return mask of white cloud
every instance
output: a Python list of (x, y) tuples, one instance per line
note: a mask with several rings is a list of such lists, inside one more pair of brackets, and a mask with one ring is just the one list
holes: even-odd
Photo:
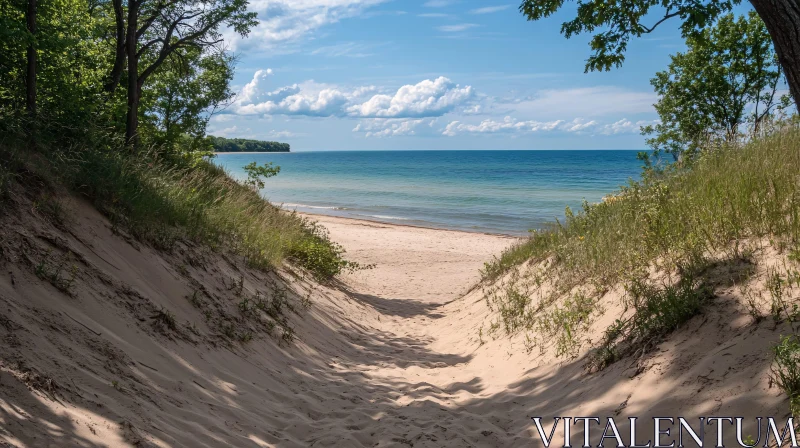
[(502, 5), (498, 6), (494, 6), (484, 7), (473, 9), (468, 12), (471, 14), (487, 14), (501, 11), (509, 8), (512, 5)]
[(456, 3), (456, 0), (428, 0), (422, 5), (425, 7), (437, 8), (449, 6), (450, 5)]
[(209, 134), (222, 137), (226, 137), (231, 136), (236, 134), (238, 130), (238, 126), (232, 126), (230, 127), (214, 131), (209, 130)]
[(463, 24), (450, 25), (446, 25), (437, 27), (437, 29), (443, 32), (458, 32), (465, 31), (472, 28), (479, 26), (479, 25), (471, 23), (461, 23)]
[(422, 81), (416, 84), (405, 85), (392, 92), (375, 94), (375, 91), (386, 91), (372, 86), (365, 86), (354, 88), (345, 88), (308, 81), (304, 83), (287, 86), (272, 90), (268, 86), (268, 78), (273, 72), (269, 69), (256, 71), (252, 80), (243, 87), (231, 109), (232, 112), (241, 115), (283, 115), (332, 116), (364, 118), (419, 118), (440, 116), (462, 107), (467, 108), (475, 93), (471, 86), (461, 86), (444, 77)]
[(557, 120), (548, 122), (528, 121), (519, 121), (507, 116), (501, 121), (497, 121), (493, 119), (488, 119), (484, 120), (477, 125), (462, 123), (458, 121), (454, 121), (448, 124), (443, 132), (443, 135), (450, 136), (466, 133), (488, 134), (547, 131), (552, 130), (564, 122), (561, 120)]
[(371, 56), (374, 54), (367, 52), (376, 46), (375, 44), (369, 44), (353, 42), (345, 42), (343, 43), (320, 47), (314, 50), (309, 54), (313, 55), (317, 55), (329, 57), (342, 57), (361, 58)]
[(448, 17), (451, 15), (444, 13), (421, 13), (423, 14), (418, 14), (419, 17), (430, 18), (443, 18)]
[(568, 117), (597, 117), (611, 115), (650, 113), (654, 112), (652, 104), (656, 102), (657, 96), (651, 92), (632, 91), (621, 87), (599, 86), (594, 87), (553, 90), (545, 90), (525, 99), (508, 102), (505, 106), (514, 111), (514, 115), (519, 115), (536, 118), (555, 117), (559, 118)]
[(407, 85), (400, 87), (394, 95), (379, 94), (362, 103), (348, 107), (347, 111), (350, 115), (361, 117), (387, 118), (439, 116), (452, 111), (457, 107), (464, 104), (474, 96), (474, 89), (470, 86), (461, 87), (445, 77), (439, 77), (434, 80), (425, 80), (413, 85)]
[(486, 119), (477, 124), (470, 124), (457, 121), (450, 122), (441, 134), (448, 136), (455, 136), (461, 134), (497, 134), (501, 133), (514, 134), (521, 134), (554, 131), (579, 134), (601, 135), (612, 135), (633, 133), (638, 134), (642, 126), (657, 124), (659, 120), (641, 120), (634, 122), (625, 118), (609, 124), (604, 124), (596, 120), (588, 120), (581, 118), (576, 118), (569, 121), (563, 120), (539, 121), (533, 120), (521, 121), (507, 115), (502, 121), (491, 119)]
[(294, 41), (327, 25), (332, 24), (344, 19), (358, 16), (364, 13), (368, 8), (383, 3), (388, 0), (252, 0), (249, 9), (258, 14), (258, 25), (252, 29), (248, 37), (243, 40), (237, 37), (231, 32), (227, 33), (226, 39), (235, 50), (244, 47), (271, 50), (281, 44)]
[(417, 135), (421, 133), (432, 133), (432, 128), (436, 121), (435, 117), (434, 119), (371, 119), (365, 120), (358, 124), (352, 131), (364, 133), (366, 137), (374, 137), (381, 138), (385, 137)]
[(282, 87), (274, 90), (269, 90), (267, 84), (268, 76), (272, 74), (272, 69), (257, 70), (252, 80), (244, 86), (232, 108), (233, 112), (242, 115), (277, 115), (334, 116), (343, 114), (345, 106), (374, 90), (374, 87), (368, 86), (346, 91), (336, 87), (309, 81), (305, 83)]
[(623, 118), (617, 122), (603, 126), (602, 133), (608, 135), (631, 133), (639, 134), (642, 126), (653, 125), (659, 123), (659, 120), (641, 120), (634, 122)]

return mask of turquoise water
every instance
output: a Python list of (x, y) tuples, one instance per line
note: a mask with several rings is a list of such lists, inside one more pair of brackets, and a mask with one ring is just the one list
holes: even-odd
[(281, 167), (280, 175), (267, 180), (262, 194), (272, 202), (304, 212), (430, 227), (520, 235), (556, 218), (563, 218), (565, 205), (578, 209), (584, 199), (593, 203), (640, 174), (640, 165), (635, 151), (348, 151), (244, 154), (219, 154), (215, 160), (237, 177), (244, 177), (242, 167), (251, 162), (273, 162)]

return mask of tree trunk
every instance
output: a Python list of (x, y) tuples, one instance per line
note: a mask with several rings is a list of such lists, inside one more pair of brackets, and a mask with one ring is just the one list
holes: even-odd
[(124, 12), (122, 4), (122, 0), (112, 0), (115, 15), (116, 35), (116, 39), (115, 60), (107, 82), (104, 87), (107, 92), (113, 93), (120, 82), (122, 73), (125, 65), (126, 51), (126, 38), (124, 16)]
[(138, 79), (138, 68), (137, 41), (136, 34), (138, 26), (138, 12), (139, 2), (131, 0), (128, 6), (128, 21), (126, 45), (127, 46), (128, 74), (128, 93), (127, 91), (128, 104), (126, 124), (126, 143), (130, 146), (135, 149), (138, 142), (138, 110), (141, 88)]
[(28, 0), (26, 13), (27, 29), (29, 34), (30, 42), (27, 48), (27, 61), (26, 84), (26, 106), (30, 117), (34, 118), (36, 114), (36, 69), (37, 59), (35, 43), (36, 23), (36, 0)]
[(784, 71), (796, 107), (800, 107), (800, 0), (749, 0), (764, 22), (771, 36), (781, 65)]

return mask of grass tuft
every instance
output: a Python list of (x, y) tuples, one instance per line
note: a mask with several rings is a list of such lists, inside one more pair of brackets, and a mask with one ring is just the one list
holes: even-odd
[(587, 367), (592, 371), (600, 370), (627, 355), (643, 354), (653, 349), (664, 337), (701, 312), (702, 306), (713, 297), (712, 290), (704, 281), (695, 279), (692, 274), (685, 274), (676, 284), (659, 287), (647, 283), (641, 280), (634, 280), (626, 287), (628, 295), (626, 306), (634, 311), (627, 319), (618, 319), (607, 328), (600, 344), (589, 358)]
[(793, 417), (800, 417), (800, 338), (796, 335), (789, 336), (781, 337), (780, 343), (773, 347), (774, 361), (771, 371), (771, 376), (772, 380), (789, 398), (790, 411)]

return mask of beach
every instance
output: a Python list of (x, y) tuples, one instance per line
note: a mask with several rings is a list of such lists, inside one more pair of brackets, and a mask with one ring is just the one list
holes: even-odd
[[(316, 446), (413, 447), (522, 446), (539, 443), (531, 416), (541, 416), (547, 429), (555, 416), (618, 416), (620, 431), (627, 431), (626, 415), (644, 416), (641, 433), (650, 433), (649, 416), (752, 415), (783, 416), (784, 398), (769, 386), (767, 357), (775, 329), (748, 326), (748, 315), (735, 306), (718, 307), (674, 334), (659, 351), (643, 359), (618, 363), (600, 374), (586, 375), (584, 359), (555, 357), (550, 342), (530, 350), (521, 334), (505, 336), (502, 330), (490, 331), (498, 313), (487, 307), (486, 284), (478, 285), (480, 267), (516, 240), (506, 236), (405, 226), (313, 215), (347, 251), (348, 259), (375, 267), (343, 275), (332, 284), (321, 284), (293, 269), (265, 273), (230, 258), (181, 246), (175, 254), (164, 253), (122, 238), (91, 206), (76, 206), (71, 233), (47, 226), (38, 232), (72, 252), (85, 265), (68, 298), (17, 266), (8, 265), (8, 275), (0, 275), (0, 294), (8, 308), (0, 334), (13, 343), (0, 347), (4, 359), (36, 359), (36, 371), (0, 364), (0, 440), (15, 446), (212, 446), (297, 447)], [(243, 297), (271, 297), (278, 291), (294, 305), (288, 317), (295, 336), (290, 344), (257, 333), (251, 342), (225, 342), (204, 315), (210, 302), (236, 333), (242, 324)], [(607, 324), (623, 313), (619, 291), (613, 289), (597, 302), (599, 316), (586, 335), (599, 339)], [(24, 230), (13, 221), (3, 229), (7, 253)], [(152, 319), (161, 312), (173, 317), (174, 330), (165, 329)], [(572, 439), (579, 440), (582, 430), (575, 428)]]
[(510, 236), (438, 229), (318, 215), (304, 214), (328, 228), (333, 240), (344, 246), (350, 258), (364, 265), (374, 265), (375, 267), (347, 275), (347, 282), (355, 289), (390, 300), (397, 299), (420, 301), (432, 304), (442, 304), (460, 297), (476, 284), (479, 277), (479, 271), (485, 263), (520, 238)]

